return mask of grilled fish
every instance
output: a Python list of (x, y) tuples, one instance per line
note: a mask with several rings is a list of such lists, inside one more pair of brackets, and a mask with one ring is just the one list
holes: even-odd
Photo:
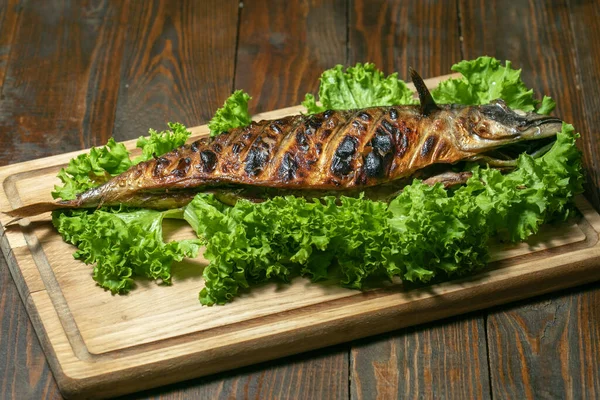
[(102, 185), (81, 194), (74, 200), (51, 203), (37, 203), (7, 212), (10, 216), (23, 217), (63, 208), (93, 208), (105, 205), (124, 205), (160, 209), (172, 208), (185, 205), (199, 192), (305, 194), (355, 193), (389, 187), (412, 178), (437, 165), (446, 165), (475, 158), (498, 147), (522, 141), (548, 137), (560, 132), (562, 121), (557, 118), (511, 110), (502, 100), (479, 106), (436, 105), (421, 78), (411, 71), (420, 99), (420, 106), (388, 106), (346, 111), (328, 111), (313, 115), (295, 115), (275, 120), (263, 120), (212, 138), (202, 138), (164, 155), (136, 165)]

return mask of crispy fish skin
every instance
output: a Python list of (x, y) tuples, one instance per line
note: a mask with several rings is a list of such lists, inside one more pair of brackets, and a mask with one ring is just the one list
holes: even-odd
[(297, 115), (270, 121), (253, 122), (249, 127), (235, 129), (214, 138), (204, 138), (155, 159), (139, 164), (105, 185), (114, 189), (106, 192), (105, 204), (112, 203), (132, 193), (205, 188), (226, 185), (247, 185), (286, 189), (345, 190), (374, 186), (410, 176), (419, 170), (436, 163), (451, 164), (503, 145), (519, 141), (547, 136), (560, 130), (561, 122), (555, 118), (536, 115), (527, 115), (536, 129), (517, 121), (524, 129), (517, 127), (508, 128), (500, 122), (489, 117), (490, 111), (483, 107), (504, 108), (504, 104), (500, 102), (487, 106), (466, 107), (448, 106), (427, 117), (422, 116), (416, 106), (376, 107), (352, 111), (329, 111), (313, 115)]
[(378, 107), (348, 111), (328, 111), (313, 115), (296, 115), (274, 120), (263, 120), (212, 138), (203, 138), (164, 155), (137, 165), (101, 186), (83, 193), (74, 200), (26, 207), (8, 212), (12, 216), (21, 217), (61, 208), (95, 207), (120, 204), (159, 209), (178, 207), (187, 204), (196, 193), (221, 187), (250, 186), (289, 190), (334, 191), (343, 192), (361, 190), (412, 176), (418, 171), (434, 164), (452, 164), (500, 146), (520, 141), (542, 138), (553, 135), (561, 129), (562, 120), (533, 113), (516, 113), (499, 100), (483, 106), (440, 106), (425, 116), (422, 109), (417, 106), (400, 106)]

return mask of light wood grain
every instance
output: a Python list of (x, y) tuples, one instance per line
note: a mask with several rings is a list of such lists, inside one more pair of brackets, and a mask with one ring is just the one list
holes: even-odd
[[(112, 296), (93, 285), (90, 267), (71, 258), (73, 247), (63, 242), (48, 222), (48, 215), (36, 217), (12, 227), (3, 227), (1, 244), (3, 251), (58, 383), (65, 395), (107, 396), (135, 391), (306, 351), (535, 295), (600, 278), (598, 233), (600, 217), (580, 198), (578, 205), (584, 216), (563, 225), (550, 226), (529, 242), (512, 247), (495, 246), (491, 267), (473, 276), (420, 288), (404, 287), (400, 281), (364, 292), (355, 291), (326, 284), (312, 284), (303, 279), (296, 279), (289, 285), (265, 284), (243, 295), (225, 307), (201, 307), (197, 300), (198, 291), (202, 288), (201, 270), (205, 262), (201, 257), (175, 266), (173, 287), (144, 282), (127, 296)], [(75, 154), (71, 153), (0, 168), (0, 207), (5, 209), (36, 201), (47, 200), (58, 168)], [(254, 118), (275, 118), (297, 112), (301, 109), (294, 107), (262, 114)], [(188, 227), (174, 228), (173, 235), (180, 237), (192, 234)], [(195, 135), (206, 134), (206, 127), (192, 128)], [(3, 215), (0, 221), (4, 226), (9, 219)]]

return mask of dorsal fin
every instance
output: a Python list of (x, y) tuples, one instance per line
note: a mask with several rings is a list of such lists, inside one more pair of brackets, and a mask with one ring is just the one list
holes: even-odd
[(440, 109), (435, 102), (431, 94), (420, 75), (411, 67), (409, 67), (409, 70), (413, 84), (414, 84), (416, 89), (419, 96), (421, 111), (421, 115), (427, 116), (433, 112)]

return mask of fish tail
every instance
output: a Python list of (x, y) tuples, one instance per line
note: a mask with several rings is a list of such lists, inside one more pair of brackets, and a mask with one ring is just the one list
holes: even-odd
[(58, 202), (41, 202), (27, 205), (11, 210), (2, 212), (7, 215), (16, 218), (10, 222), (18, 221), (19, 219), (33, 216), (48, 212), (51, 212), (60, 209), (66, 209), (79, 207), (79, 201), (60, 201)]

